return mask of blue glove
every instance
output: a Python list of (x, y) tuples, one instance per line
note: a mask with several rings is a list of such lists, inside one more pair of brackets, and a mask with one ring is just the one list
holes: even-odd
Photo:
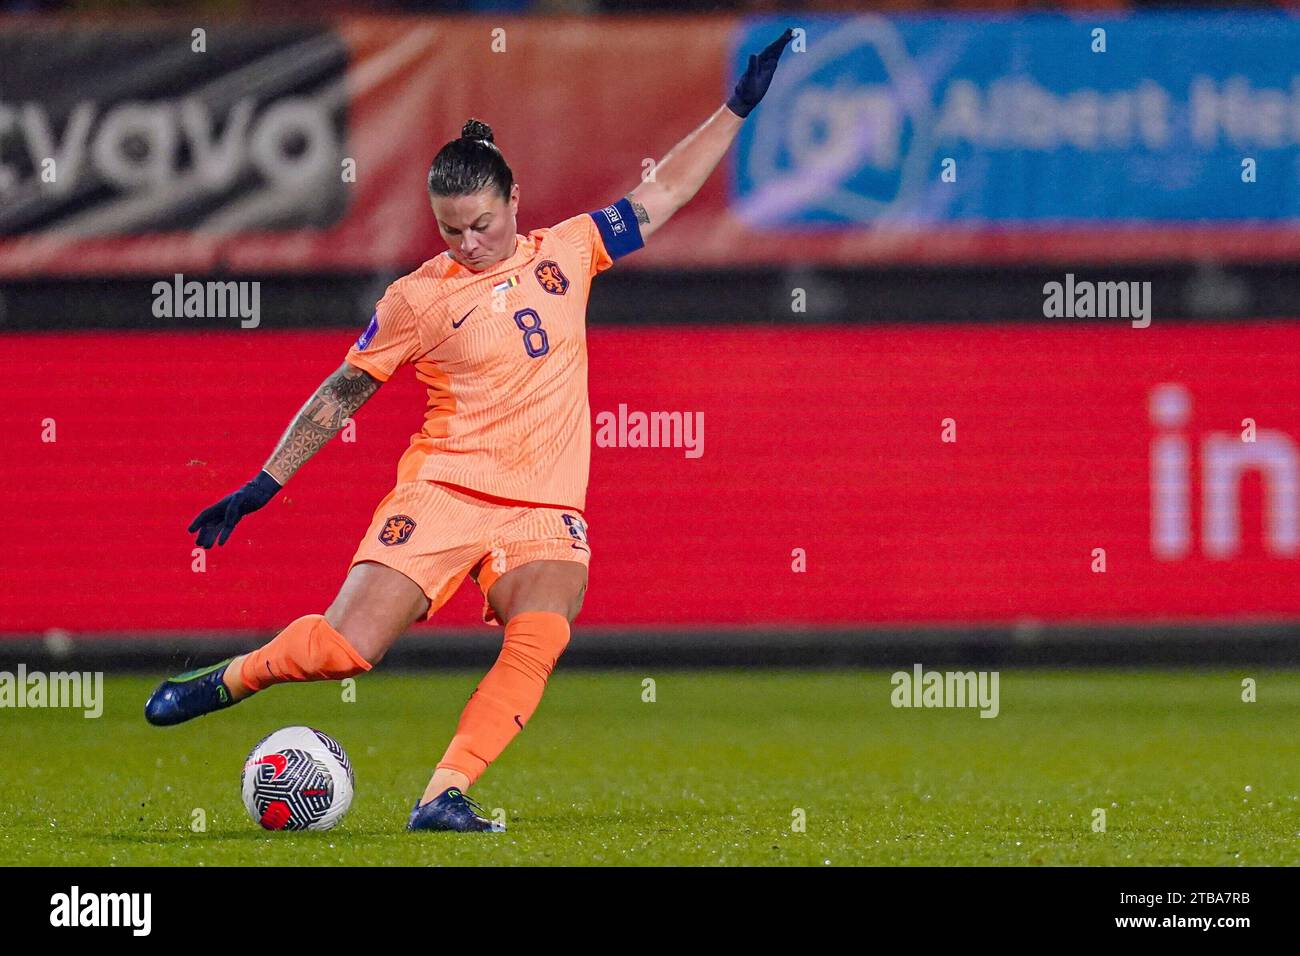
[(239, 489), (201, 512), (188, 527), (189, 532), (198, 532), (197, 545), (205, 549), (211, 548), (214, 543), (224, 545), (238, 522), (243, 516), (264, 507), (281, 488), (280, 484), (265, 471), (260, 471), (258, 475)]
[(746, 117), (761, 100), (767, 91), (772, 79), (782, 52), (793, 37), (793, 29), (787, 29), (784, 34), (758, 54), (749, 56), (747, 69), (737, 83), (732, 96), (726, 104), (731, 111), (742, 118)]

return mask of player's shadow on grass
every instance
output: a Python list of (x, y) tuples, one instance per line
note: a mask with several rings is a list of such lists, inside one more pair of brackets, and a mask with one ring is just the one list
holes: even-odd
[[(551, 814), (529, 814), (525, 816), (507, 818), (507, 826), (512, 829), (518, 827), (521, 831), (527, 827), (545, 828), (549, 830), (563, 830), (586, 831), (593, 825), (607, 824), (620, 829), (642, 829), (649, 833), (680, 832), (680, 814), (667, 811), (659, 812), (639, 812), (633, 813), (584, 813), (578, 818), (571, 812)], [(699, 819), (708, 814), (696, 814), (695, 819)]]
[(71, 831), (75, 836), (102, 840), (106, 842), (136, 845), (155, 844), (169, 846), (187, 842), (209, 846), (224, 843), (241, 843), (264, 842), (270, 845), (287, 840), (300, 841), (327, 842), (331, 839), (376, 838), (404, 832), (404, 824), (390, 828), (372, 827), (363, 828), (343, 827), (328, 831), (293, 831), (273, 832), (254, 829), (204, 832), (170, 831), (143, 833), (117, 833), (105, 834), (95, 831)]

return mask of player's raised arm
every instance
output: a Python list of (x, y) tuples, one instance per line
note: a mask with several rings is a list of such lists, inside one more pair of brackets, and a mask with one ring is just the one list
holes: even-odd
[(637, 217), (642, 239), (646, 239), (696, 194), (728, 150), (744, 120), (767, 92), (781, 55), (793, 36), (793, 30), (788, 30), (760, 53), (750, 55), (747, 68), (736, 85), (732, 97), (700, 126), (676, 145), (656, 166), (653, 181), (644, 182), (627, 196)]
[(382, 383), (362, 369), (345, 361), (340, 368), (324, 380), (287, 428), (261, 471), (242, 487), (201, 512), (189, 526), (190, 533), (199, 532), (196, 542), (202, 549), (226, 542), (241, 517), (265, 506), (295, 472), (341, 430), (346, 419), (352, 415), (372, 396)]

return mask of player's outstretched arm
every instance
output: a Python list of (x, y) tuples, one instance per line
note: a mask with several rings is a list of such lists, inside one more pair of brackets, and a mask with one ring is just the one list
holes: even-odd
[(654, 180), (642, 183), (627, 196), (637, 217), (642, 239), (646, 239), (694, 197), (729, 149), (744, 120), (767, 92), (782, 53), (794, 34), (788, 28), (784, 34), (759, 53), (750, 55), (747, 68), (737, 83), (731, 98), (694, 131), (678, 143), (655, 167)]
[(287, 428), (261, 472), (242, 487), (201, 512), (189, 526), (189, 531), (198, 533), (196, 543), (204, 549), (226, 542), (241, 517), (265, 506), (295, 472), (341, 430), (346, 419), (356, 412), (378, 389), (381, 382), (355, 366), (346, 362), (323, 382)]
[(378, 389), (382, 383), (363, 370), (345, 361), (340, 367), (323, 382), (286, 430), (264, 467), (264, 471), (282, 485), (309, 459), (335, 436), (345, 423)]

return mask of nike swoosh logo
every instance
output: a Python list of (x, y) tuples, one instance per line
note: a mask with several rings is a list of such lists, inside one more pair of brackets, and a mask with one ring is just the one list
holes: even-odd
[(455, 329), (459, 328), (478, 307), (477, 305), (468, 312), (458, 321), (452, 321), (452, 328)]
[(524, 725), (520, 719), (520, 715), (516, 714), (514, 718), (515, 721), (521, 730), (524, 729)]
[(585, 551), (590, 552), (590, 549), (581, 545), (575, 543), (571, 545), (572, 550), (573, 549), (581, 550)]

